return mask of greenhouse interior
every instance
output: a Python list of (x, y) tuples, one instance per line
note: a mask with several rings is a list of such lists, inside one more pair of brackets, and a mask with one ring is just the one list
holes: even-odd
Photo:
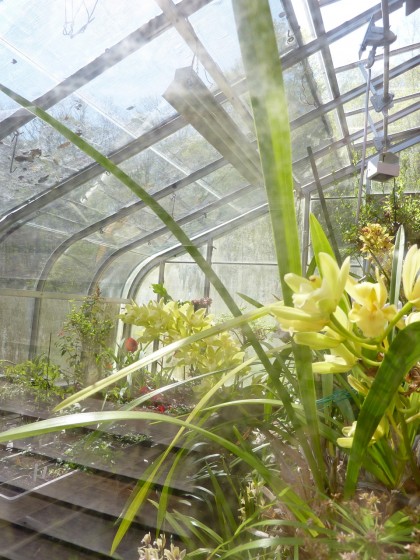
[(5, 559), (240, 560), (410, 560), (420, 555), (420, 0), (72, 0), (0, 0), (0, 174), (0, 344), (0, 557)]

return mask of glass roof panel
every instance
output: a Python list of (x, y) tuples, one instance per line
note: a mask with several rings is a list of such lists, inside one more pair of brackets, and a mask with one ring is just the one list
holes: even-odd
[(362, 6), (357, 2), (350, 2), (347, 0), (338, 0), (322, 7), (322, 16), (326, 32), (353, 18), (359, 14), (362, 10), (365, 11), (378, 4), (378, 0), (363, 0), (363, 4)]
[[(119, 165), (149, 192), (158, 195), (163, 206), (192, 236), (265, 202), (265, 191), (259, 186), (251, 188), (233, 165), (224, 162), (216, 148), (211, 145), (162, 98), (177, 68), (191, 67), (213, 94), (221, 88), (214, 75), (204, 68), (197, 51), (182, 35), (182, 29), (152, 27), (165, 20), (155, 0), (146, 0), (135, 11), (130, 1), (63, 0), (59, 3), (52, 1), (15, 0), (0, 5), (0, 57), (0, 65), (6, 77), (4, 82), (30, 98), (39, 96), (75, 72), (87, 73), (86, 66), (145, 24), (149, 31), (142, 45), (135, 43), (134, 52), (114, 65), (102, 57), (103, 65), (88, 84), (88, 75), (69, 89), (73, 92), (50, 109), (51, 113), (103, 152), (109, 153), (127, 146), (126, 154), (132, 156)], [(139, 245), (127, 252), (134, 261), (176, 243), (168, 232), (160, 233), (161, 223), (125, 186), (99, 168), (95, 176), (80, 186), (74, 175), (93, 162), (36, 119), (19, 129), (20, 135), (8, 134), (0, 145), (1, 178), (3, 186), (0, 199), (2, 213), (72, 176), (74, 189), (44, 207), (36, 207), (36, 213), (16, 220), (29, 221), (9, 238), (18, 244), (32, 235), (42, 243), (39, 271), (51, 252), (65, 240), (89, 227), (87, 240), (75, 242), (59, 260), (54, 268), (56, 279), (67, 272), (71, 261), (78, 268), (86, 260), (85, 275), (92, 277), (104, 261), (117, 250), (137, 240)], [(286, 59), (299, 61), (285, 71), (292, 137), (295, 179), (303, 185), (314, 182), (307, 152), (308, 145), (313, 149), (319, 174), (324, 177), (349, 164), (349, 148), (342, 144), (343, 130), (337, 97), (327, 79), (327, 71), (320, 49), (323, 43), (317, 40), (306, 0), (296, 0), (285, 5), (287, 10), (294, 10), (305, 47), (300, 47), (291, 27), (293, 17), (278, 0), (270, 0), (279, 49)], [(229, 82), (238, 81), (234, 89), (246, 104), (248, 99), (230, 0), (215, 0), (187, 18), (196, 34)], [(394, 107), (390, 109), (389, 134), (418, 126), (418, 87), (420, 71), (418, 67), (390, 80), (390, 90), (395, 93)], [(333, 63), (339, 68), (338, 79), (341, 95), (366, 82), (356, 65), (359, 45), (366, 31), (367, 23), (331, 45)], [(391, 47), (391, 70), (414, 57), (420, 50), (407, 48), (418, 41), (420, 10), (407, 18), (402, 8), (390, 13), (391, 29), (398, 37)], [(334, 28), (374, 5), (378, 5), (378, 0), (368, 0), (362, 5), (340, 1), (320, 3), (326, 31)], [(344, 104), (352, 144), (360, 151), (364, 98), (362, 93)], [(232, 101), (223, 101), (222, 106), (251, 142), (254, 134), (243, 127)], [(0, 119), (8, 116), (14, 103), (0, 96)], [(72, 286), (85, 290), (88, 280), (77, 270)], [(384, 61), (379, 57), (371, 72), (374, 78), (382, 74)], [(125, 254), (116, 259), (124, 279), (127, 273)], [(371, 110), (372, 118), (380, 124), (382, 115)], [(399, 114), (405, 107), (413, 111), (411, 115)], [(48, 232), (52, 236), (49, 244), (42, 241)], [(224, 95), (217, 94), (216, 99), (220, 103)]]
[(141, 0), (141, 10), (137, 10), (133, 18), (132, 2), (128, 0), (120, 0), (116, 2), (112, 0), (64, 0), (60, 2), (53, 0), (44, 0), (40, 3), (29, 0), (14, 0), (0, 7), (0, 34), (2, 42), (14, 49), (17, 59), (24, 58), (40, 71), (45, 72), (57, 82), (70, 75), (159, 13), (155, 0)]
[(185, 173), (189, 173), (196, 170), (220, 157), (216, 149), (206, 142), (200, 134), (192, 127), (192, 126), (188, 125), (168, 137), (155, 144), (153, 149), (176, 168)]
[(7, 237), (3, 242), (0, 254), (0, 287), (33, 290), (44, 266), (53, 250), (61, 243), (65, 240), (66, 236), (50, 227), (45, 227), (41, 225), (36, 227), (30, 226), (24, 226)]
[[(34, 119), (19, 130), (19, 134), (10, 135), (0, 143), (0, 177), (3, 183), (9, 185), (10, 190), (3, 193), (4, 200), (1, 208), (2, 212), (67, 178), (92, 162), (92, 160), (53, 129), (38, 119)], [(116, 128), (108, 119), (94, 112), (75, 96), (71, 96), (63, 102), (53, 108), (50, 112), (56, 118), (63, 121), (69, 128), (88, 141), (94, 146), (105, 153), (120, 147), (130, 139), (121, 130)]]
[[(52, 88), (56, 83), (47, 72), (40, 72), (24, 57), (17, 53), (16, 49), (9, 48), (7, 41), (0, 36), (0, 69), (3, 83), (12, 90), (17, 91), (23, 96), (29, 99), (36, 98), (46, 91)], [(0, 121), (7, 117), (12, 112), (20, 107), (17, 103), (1, 92), (0, 97)]]
[(307, 156), (307, 146), (311, 147), (314, 152), (318, 149), (322, 148), (328, 145), (334, 137), (335, 130), (337, 130), (336, 119), (336, 111), (331, 111), (320, 117), (316, 118), (305, 124), (291, 131), (292, 145), (292, 159), (294, 161)]
[(226, 165), (206, 176), (203, 182), (214, 194), (222, 196), (227, 194), (232, 191), (235, 190), (244, 184), (244, 180), (241, 174), (230, 164), (226, 164)]

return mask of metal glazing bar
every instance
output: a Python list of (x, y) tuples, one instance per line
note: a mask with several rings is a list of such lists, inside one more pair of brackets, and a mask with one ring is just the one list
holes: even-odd
[[(389, 56), (391, 57), (408, 52), (416, 50), (420, 48), (420, 42), (409, 45), (390, 51)], [(365, 65), (368, 59), (361, 59), (361, 60), (338, 67), (335, 68), (335, 72), (336, 74), (357, 68), (360, 64)], [(375, 54), (375, 62), (383, 59), (383, 54)]]
[(184, 40), (197, 58), (202, 64), (209, 74), (234, 108), (250, 132), (254, 132), (254, 125), (253, 120), (247, 107), (235, 93), (228, 81), (226, 79), (222, 71), (210, 55), (200, 40), (193, 27), (187, 18), (180, 17), (178, 7), (174, 5), (173, 0), (155, 0), (156, 2), (168, 18), (173, 26)]
[[(339, 96), (338, 98), (326, 103), (320, 107), (309, 112), (291, 121), (291, 125), (292, 129), (307, 124), (312, 120), (326, 113), (335, 109), (340, 105), (344, 104), (361, 95), (365, 92), (365, 84), (361, 84), (361, 85)], [(405, 72), (417, 67), (420, 63), (420, 55), (418, 55), (402, 63), (390, 70), (389, 78), (392, 79), (397, 77)], [(383, 76), (377, 76), (372, 80), (372, 84), (376, 87), (382, 86)]]
[[(116, 44), (94, 60), (64, 80), (48, 92), (34, 100), (34, 104), (46, 109), (51, 107), (71, 94), (101, 74), (169, 29), (171, 24), (165, 14), (160, 14)], [(2, 139), (29, 122), (35, 117), (23, 109), (19, 109), (0, 123), (0, 139)], [(207, 4), (212, 0), (183, 0), (179, 5), (179, 12), (188, 17)]]
[[(389, 61), (390, 45), (386, 42), (383, 48), (383, 59), (384, 63), (383, 78), (383, 101), (385, 105), (382, 111), (383, 115), (383, 135), (384, 139), (383, 146), (383, 150), (386, 151), (388, 144), (387, 138), (388, 134), (388, 108), (387, 104), (389, 101), (389, 74), (390, 66)], [(390, 31), (388, 4), (388, 0), (381, 0), (384, 35), (385, 35)]]
[[(104, 172), (102, 167), (94, 163), (61, 182), (42, 192), (10, 210), (0, 218), (0, 241), (8, 231), (16, 229), (21, 221), (26, 219), (51, 202), (70, 192), (87, 181)], [(185, 126), (187, 122), (179, 115), (170, 118), (122, 148), (110, 154), (110, 158), (116, 163), (120, 163), (133, 156), (162, 139), (167, 137)], [(337, 100), (332, 101), (291, 122), (292, 130), (298, 126), (309, 123), (311, 119), (317, 118), (334, 109), (338, 104), (347, 102), (363, 94), (364, 84), (344, 94)], [(391, 70), (390, 77), (394, 78), (417, 66), (420, 61), (420, 55), (409, 61), (403, 63)], [(221, 102), (224, 98), (223, 94), (216, 94), (216, 100)], [(381, 75), (372, 81), (377, 84), (381, 84)], [(245, 82), (241, 81), (234, 87), (242, 88)]]
[[(328, 154), (332, 150), (336, 150), (346, 145), (346, 142), (350, 142), (354, 143), (354, 141), (362, 137), (363, 137), (363, 129), (361, 129), (353, 133), (347, 138), (342, 138), (314, 152), (314, 157), (318, 158)], [(389, 122), (395, 122), (415, 112), (420, 109), (420, 102), (417, 102), (395, 113), (389, 118)], [(302, 165), (309, 161), (308, 156), (305, 156), (293, 162), (293, 165)], [(383, 122), (382, 119), (376, 123), (374, 123), (377, 131), (382, 129)], [(413, 129), (411, 130), (415, 131), (418, 129)]]
[(164, 99), (169, 103), (228, 161), (243, 175), (246, 180), (253, 184), (262, 184), (262, 176), (259, 158), (256, 147), (239, 128), (222, 106), (218, 104), (212, 94), (191, 68), (187, 67), (176, 70), (174, 79), (163, 95)]
[[(213, 250), (214, 248), (213, 243), (213, 239), (211, 238), (207, 241), (206, 258), (207, 263), (211, 266), (216, 263), (212, 263)], [(209, 298), (210, 294), (210, 288), (211, 286), (209, 278), (205, 275), (204, 282), (204, 298)]]
[(338, 246), (330, 218), (328, 210), (319, 178), (318, 172), (311, 147), (308, 146), (307, 149), (310, 162), (315, 183), (317, 189), (323, 215), (327, 229), (330, 242), (336, 258), (338, 264), (341, 265), (341, 258)]
[[(42, 271), (39, 279), (36, 285), (36, 290), (42, 292), (45, 286), (47, 278), (53, 267), (58, 260), (71, 245), (87, 236), (86, 230), (82, 236), (79, 232), (66, 241), (55, 250), (49, 258)], [(252, 187), (247, 185), (220, 199), (186, 216), (178, 221), (179, 224), (186, 223), (237, 198), (238, 198), (251, 191)], [(161, 235), (167, 231), (164, 226), (154, 232), (132, 242), (112, 254), (98, 270), (90, 286), (93, 290), (95, 287), (95, 283), (99, 281), (102, 271), (110, 264), (109, 259), (113, 260), (125, 252), (143, 243), (146, 243)], [(32, 316), (32, 325), (31, 332), (30, 353), (35, 351), (38, 338), (41, 307), (41, 300), (35, 300)], [(137, 210), (145, 205), (141, 201), (135, 205)]]
[[(320, 185), (324, 188), (353, 175), (360, 169), (361, 163), (357, 163), (359, 164), (347, 166), (330, 174), (320, 178)], [(397, 153), (417, 144), (420, 142), (420, 134), (409, 138), (399, 143), (392, 146), (388, 151), (393, 153)], [(316, 182), (312, 181), (302, 187), (302, 193), (309, 193), (317, 189)], [(370, 157), (366, 160), (369, 161)]]
[[(331, 54), (329, 44), (321, 49), (321, 54), (323, 59), (329, 85), (334, 99), (340, 98), (340, 92)], [(320, 7), (317, 0), (307, 0), (309, 9), (310, 9), (315, 30), (317, 37), (325, 35), (325, 27), (323, 21)], [(338, 118), (344, 138), (349, 136), (349, 131), (345, 115), (343, 106), (340, 104), (337, 109)], [(347, 145), (347, 150), (349, 159), (351, 162), (351, 149), (348, 143)]]
[[(151, 242), (160, 236), (168, 232), (166, 225), (146, 235), (140, 237), (133, 240), (111, 253), (99, 267), (92, 280), (89, 287), (89, 293), (95, 289), (95, 285), (99, 283), (105, 272), (117, 258), (129, 251), (141, 245)], [(197, 210), (196, 210), (177, 220), (178, 225), (184, 225), (200, 217), (204, 216), (210, 212), (227, 204), (252, 190), (252, 185), (247, 186), (237, 190), (230, 194)]]
[[(141, 283), (148, 273), (159, 264), (160, 260), (166, 260), (170, 258), (174, 258), (185, 253), (185, 248), (179, 244), (163, 251), (157, 255), (149, 259), (147, 263), (142, 263), (134, 268), (129, 276), (124, 292), (129, 300), (134, 299)], [(268, 212), (268, 204), (264, 204), (253, 209), (238, 217), (228, 221), (192, 238), (195, 245), (200, 246), (212, 239), (216, 239), (223, 236), (227, 233), (243, 225), (248, 224), (254, 220), (267, 214)]]

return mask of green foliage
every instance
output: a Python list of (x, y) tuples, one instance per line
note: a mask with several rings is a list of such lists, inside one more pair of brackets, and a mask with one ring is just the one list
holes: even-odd
[[(378, 224), (384, 228), (385, 232), (393, 240), (400, 226), (403, 225), (407, 238), (412, 242), (419, 241), (420, 231), (420, 201), (418, 194), (420, 187), (420, 156), (418, 151), (409, 150), (400, 154), (400, 174), (395, 180), (390, 192), (386, 194), (385, 189), (383, 194), (367, 194), (361, 207), (358, 223), (355, 223), (355, 205), (347, 201), (340, 202), (339, 207), (333, 214), (337, 220), (344, 241), (347, 245), (349, 254), (357, 255), (363, 247), (363, 242), (360, 238), (368, 224)], [(391, 183), (385, 183), (384, 189)]]
[(58, 366), (50, 362), (49, 358), (45, 355), (40, 355), (31, 360), (26, 361), (15, 365), (7, 365), (4, 370), (6, 379), (27, 389), (30, 389), (35, 392), (37, 398), (47, 397), (54, 395), (62, 397), (65, 395), (65, 390), (56, 384), (61, 378), (61, 372)]
[(80, 306), (73, 305), (60, 332), (60, 338), (57, 344), (61, 354), (67, 361), (70, 369), (66, 372), (70, 381), (85, 385), (93, 382), (103, 375), (104, 370), (109, 369), (109, 365), (113, 360), (113, 355), (108, 346), (113, 325), (113, 321), (107, 315), (104, 302), (101, 297), (99, 288), (91, 295), (87, 296)]
[[(226, 503), (226, 484), (210, 465), (207, 470), (212, 496), (210, 508), (218, 516), (220, 531), (190, 517), (186, 522), (195, 538), (203, 544), (202, 556), (209, 558), (289, 558), (372, 557), (383, 554), (404, 557), (413, 521), (405, 511), (378, 520), (376, 505), (372, 500), (359, 508), (334, 502), (343, 487), (352, 498), (363, 467), (381, 486), (400, 491), (407, 476), (418, 484), (418, 467), (411, 448), (420, 423), (418, 381), (415, 373), (420, 352), (418, 307), (420, 302), (419, 256), (413, 252), (403, 265), (401, 256), (394, 258), (391, 279), (392, 306), (388, 302), (386, 285), (378, 273), (376, 282), (359, 283), (349, 278), (349, 260), (338, 267), (326, 237), (316, 220), (312, 219), (311, 230), (318, 275), (301, 276), (299, 247), (294, 207), (290, 151), (290, 135), (281, 73), (268, 2), (234, 0), (233, 4), (251, 96), (263, 173), (268, 199), (284, 300), (241, 316), (238, 307), (187, 235), (149, 194), (117, 166), (40, 109), (1, 86), (3, 90), (29, 110), (46, 120), (142, 198), (177, 238), (211, 280), (236, 318), (212, 327), (205, 312), (170, 300), (160, 287), (161, 304), (129, 308), (125, 321), (141, 326), (144, 345), (158, 340), (165, 346), (73, 395), (60, 405), (63, 409), (161, 360), (175, 360), (184, 367), (193, 365), (192, 372), (219, 369), (224, 362), (223, 346), (233, 349), (225, 334), (231, 329), (242, 326), (256, 353), (243, 363), (242, 349), (229, 350), (230, 366), (199, 400), (184, 419), (128, 410), (149, 398), (149, 394), (135, 400), (120, 411), (77, 414), (56, 418), (11, 430), (0, 435), (0, 441), (115, 420), (163, 421), (178, 427), (178, 432), (162, 455), (155, 460), (127, 504), (113, 546), (114, 552), (157, 479), (165, 477), (158, 507), (158, 524), (166, 517), (175, 527), (185, 521), (179, 514), (166, 511), (171, 482), (188, 449), (210, 442), (228, 462), (226, 481), (237, 501)], [(263, 349), (247, 323), (271, 313), (282, 329), (294, 337), (292, 344)], [(234, 392), (233, 381), (251, 369), (255, 368), (248, 392)], [(338, 388), (348, 391), (347, 407), (331, 398)], [(242, 468), (243, 478), (255, 494), (233, 477), (232, 463)], [(400, 309), (396, 306), (401, 278), (407, 303)], [(394, 227), (397, 221), (395, 212), (389, 214)], [(316, 407), (321, 400), (326, 406)]]
[(161, 297), (163, 299), (164, 303), (167, 303), (172, 300), (172, 298), (167, 291), (164, 285), (156, 283), (157, 284), (152, 284), (152, 288), (154, 293)]

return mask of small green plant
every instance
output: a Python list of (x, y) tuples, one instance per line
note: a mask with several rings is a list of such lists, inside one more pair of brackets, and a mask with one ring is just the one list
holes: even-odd
[[(394, 184), (390, 193), (386, 194), (367, 194), (361, 207), (358, 221), (356, 224), (354, 214), (347, 201), (340, 202), (340, 211), (336, 213), (338, 217), (338, 222), (344, 242), (348, 245), (348, 253), (356, 256), (363, 248), (365, 241), (361, 238), (364, 234), (364, 229), (374, 224), (383, 228), (383, 233), (389, 236), (390, 241), (393, 241), (400, 226), (403, 225), (407, 238), (411, 244), (418, 242), (420, 237), (420, 200), (418, 195), (406, 193), (406, 189), (416, 192), (420, 188), (419, 161), (419, 153), (409, 151), (400, 155), (400, 174)], [(379, 250), (385, 247), (378, 247)]]
[(58, 366), (50, 362), (49, 358), (45, 355), (40, 355), (31, 360), (26, 361), (15, 365), (8, 365), (3, 369), (7, 380), (17, 384), (27, 389), (35, 391), (37, 398), (47, 397), (52, 395), (56, 395), (61, 397), (65, 397), (65, 389), (57, 384), (61, 377), (61, 372)]
[(69, 368), (66, 373), (69, 379), (83, 386), (91, 383), (103, 377), (104, 371), (109, 370), (109, 364), (113, 362), (113, 355), (108, 346), (113, 326), (113, 322), (106, 313), (105, 304), (101, 296), (99, 286), (94, 293), (85, 298), (80, 307), (73, 304), (61, 331), (57, 345), (62, 355), (67, 361)]

